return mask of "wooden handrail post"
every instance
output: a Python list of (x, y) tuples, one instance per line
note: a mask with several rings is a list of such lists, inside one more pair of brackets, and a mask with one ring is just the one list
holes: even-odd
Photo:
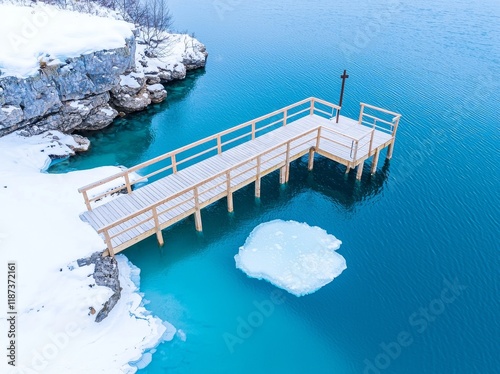
[(85, 203), (86, 206), (88, 211), (92, 211), (92, 209), (88, 196), (87, 190), (86, 190), (82, 192), (83, 194), (84, 199)]
[(217, 136), (217, 148), (218, 154), (221, 154), (222, 152), (222, 147), (221, 136), (219, 133)]
[(160, 226), (157, 211), (156, 205), (152, 210), (155, 224), (155, 228), (158, 242), (160, 247), (164, 245), (164, 242)]
[(315, 102), (315, 98), (313, 98), (315, 97), (311, 98), (311, 104), (310, 111), (310, 115), (313, 115), (314, 113)]
[(315, 147), (317, 152), (319, 149), (320, 142), (321, 136), (321, 131), (322, 127), (319, 127), (318, 129), (318, 133), (316, 142), (316, 146)]
[(286, 167), (284, 166), (280, 168), (279, 181), (280, 184), (285, 184), (286, 174)]
[(386, 157), (387, 159), (391, 159), (392, 157), (393, 152), (394, 148), (394, 144), (396, 139), (396, 134), (400, 118), (400, 116), (399, 115), (396, 119), (394, 127), (392, 134), (392, 140), (389, 146), (388, 145), (388, 149)]
[(308, 170), (311, 171), (313, 170), (314, 162), (314, 157), (315, 149), (316, 148), (312, 147), (309, 149), (308, 162)]
[(357, 180), (361, 180), (362, 175), (364, 166), (364, 162), (365, 161), (361, 162), (358, 166), (356, 177)]
[(394, 147), (395, 139), (394, 137), (388, 147), (388, 150), (386, 155), (386, 159), (388, 159), (388, 160), (392, 158), (393, 151)]
[(375, 152), (375, 154), (372, 161), (371, 172), (372, 175), (375, 174), (377, 167), (378, 162), (380, 153), (380, 151), (378, 148)]
[(233, 195), (231, 187), (231, 180), (230, 171), (229, 169), (226, 173), (226, 177), (227, 193), (227, 198), (228, 212), (232, 213), (234, 209), (233, 204)]
[(256, 139), (255, 138), (256, 125), (255, 121), (252, 121), (251, 125), (252, 131), (251, 129), (252, 133), (252, 140)]
[(127, 193), (130, 194), (132, 192), (130, 182), (128, 171), (126, 174), (125, 172), (124, 178), (126, 183)]
[(256, 174), (255, 189), (255, 197), (260, 198), (261, 184), (261, 174), (260, 176), (261, 168), (261, 157), (260, 154), (257, 158)]
[(114, 257), (115, 254), (114, 253), (112, 245), (110, 236), (108, 230), (106, 230), (104, 231), (105, 243), (106, 243), (109, 254), (112, 257)]
[(285, 163), (286, 161), (285, 168), (286, 166), (285, 177), (285, 183), (288, 183), (289, 179), (290, 167), (290, 140), (288, 143), (287, 141), (286, 159)]
[(359, 143), (359, 140), (356, 140), (355, 143), (355, 148), (353, 157), (352, 161), (355, 162), (356, 160)]
[(374, 138), (375, 128), (373, 128), (371, 132), (371, 135), (369, 148), (368, 157), (371, 155), (373, 143)]
[(174, 152), (171, 156), (171, 161), (173, 174), (176, 174), (177, 172), (177, 168), (176, 155)]
[(358, 121), (359, 125), (360, 123), (361, 125), (362, 121), (364, 110), (364, 105), (362, 102), (360, 105), (360, 113)]
[(397, 136), (396, 135), (397, 129), (399, 124), (400, 118), (399, 116), (397, 117), (396, 118), (392, 134), (393, 137)]
[(193, 190), (194, 196), (194, 200), (195, 214), (194, 212), (195, 220), (195, 226), (196, 230), (200, 232), (202, 231), (202, 227), (201, 210), (199, 204), (199, 197), (198, 188), (196, 185)]
[(283, 126), (286, 126), (287, 122), (288, 112), (287, 114), (288, 110), (289, 109), (285, 109), (283, 115)]

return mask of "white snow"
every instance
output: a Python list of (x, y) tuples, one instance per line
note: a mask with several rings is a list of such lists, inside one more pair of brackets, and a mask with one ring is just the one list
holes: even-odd
[(114, 114), (113, 110), (112, 109), (104, 108), (100, 108), (100, 112), (101, 111), (107, 115), (109, 116), (113, 116)]
[(73, 109), (74, 108), (81, 110), (84, 110), (86, 108), (84, 104), (81, 103), (77, 100), (78, 101), (74, 101), (70, 103), (70, 105)]
[(124, 47), (126, 38), (131, 37), (134, 25), (120, 20), (95, 16), (61, 9), (45, 4), (39, 3), (33, 6), (20, 6), (8, 4), (0, 4), (0, 58), (0, 70), (3, 75), (11, 75), (19, 77), (26, 77), (37, 72), (41, 61), (52, 64), (70, 57), (74, 57), (100, 50)]
[(157, 84), (155, 84), (147, 86), (147, 89), (152, 92), (156, 91), (160, 91), (165, 89), (163, 85), (159, 83)]
[[(79, 187), (120, 171), (117, 167), (104, 167), (58, 175), (41, 173), (49, 164), (49, 154), (64, 156), (73, 152), (64, 144), (74, 142), (72, 137), (53, 131), (50, 136), (46, 134), (29, 138), (13, 134), (0, 138), (0, 250), (1, 278), (6, 279), (7, 263), (14, 260), (17, 264), (16, 288), (18, 293), (17, 304), (17, 368), (7, 365), (6, 357), (0, 361), (0, 373), (129, 373), (137, 371), (137, 362), (141, 367), (147, 363), (156, 345), (164, 339), (172, 339), (176, 332), (174, 327), (151, 315), (143, 306), (137, 285), (139, 270), (122, 255), (117, 256), (122, 290), (121, 298), (108, 317), (100, 323), (94, 322), (95, 315), (88, 315), (90, 306), (98, 312), (111, 293), (108, 288), (96, 286), (92, 276), (93, 266), (79, 268), (75, 261), (105, 248), (102, 240), (89, 225), (80, 220), (79, 214), (86, 209), (82, 197), (77, 191)], [(6, 314), (0, 313), (0, 331), (8, 332)], [(6, 286), (0, 289), (0, 300), (7, 300)]]
[(142, 86), (138, 83), (138, 79), (143, 79), (145, 74), (141, 73), (137, 73), (133, 72), (127, 75), (120, 75), (120, 85), (123, 86), (127, 86), (131, 88), (138, 88)]
[(8, 114), (13, 113), (11, 112), (18, 108), (17, 107), (10, 105), (6, 105), (8, 106), (1, 107), (0, 110), (1, 110), (7, 113)]
[(297, 296), (301, 296), (312, 293), (329, 283), (346, 269), (346, 261), (341, 255), (335, 252), (341, 246), (341, 241), (329, 234), (324, 230), (316, 226), (312, 227), (306, 224), (293, 221), (274, 220), (260, 225), (255, 228), (245, 242), (235, 257), (236, 266), (249, 276), (259, 279), (264, 279), (277, 286)]
[[(143, 70), (145, 74), (155, 74), (168, 71), (180, 73), (185, 76), (186, 68), (183, 62), (186, 59), (203, 60), (204, 56), (199, 50), (201, 44), (198, 40), (191, 36), (186, 34), (165, 33), (169, 38), (159, 46), (161, 57), (155, 58), (146, 56), (145, 50), (147, 49), (147, 45), (143, 44), (137, 44), (137, 53), (136, 58), (137, 62), (137, 68)], [(141, 60), (148, 65), (142, 68)]]

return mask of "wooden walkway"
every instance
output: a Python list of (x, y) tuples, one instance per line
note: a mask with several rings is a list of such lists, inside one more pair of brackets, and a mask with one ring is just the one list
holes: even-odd
[[(337, 105), (315, 98), (309, 98), (282, 109), (183, 147), (79, 189), (83, 195), (88, 211), (81, 215), (82, 220), (86, 221), (101, 235), (107, 246), (107, 254), (113, 255), (156, 233), (159, 244), (164, 245), (161, 230), (193, 214), (197, 231), (202, 231), (201, 209), (222, 198), (227, 198), (228, 211), (233, 211), (233, 192), (251, 183), (255, 183), (255, 196), (260, 197), (260, 178), (276, 170), (280, 169), (280, 183), (288, 183), (291, 161), (309, 154), (308, 169), (313, 170), (314, 154), (317, 153), (346, 166), (346, 173), (357, 167), (357, 178), (361, 179), (364, 161), (373, 156), (371, 172), (375, 173), (381, 149), (388, 147), (387, 158), (391, 158), (400, 115), (386, 110), (362, 103), (358, 121), (341, 116), (336, 124)], [(121, 191), (128, 192), (103, 204), (102, 198)]]

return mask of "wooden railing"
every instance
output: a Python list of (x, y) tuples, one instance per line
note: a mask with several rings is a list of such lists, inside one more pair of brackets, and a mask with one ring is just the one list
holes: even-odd
[[(184, 212), (183, 217), (195, 213), (196, 228), (201, 231), (200, 209), (211, 202), (200, 197), (214, 189), (225, 187), (221, 194), (228, 197), (228, 208), (232, 211), (232, 194), (238, 186), (231, 186), (231, 181), (254, 170), (255, 170), (255, 179), (260, 186), (260, 178), (267, 174), (270, 170), (283, 165), (285, 169), (285, 179), (288, 180), (290, 163), (296, 149), (304, 146), (307, 142), (319, 141), (320, 134), (319, 127), (300, 134), (265, 151), (250, 157), (233, 166), (222, 171), (206, 179), (165, 198), (99, 229), (98, 233), (103, 234), (111, 255), (113, 250), (112, 239), (144, 224), (151, 223), (154, 230), (157, 234), (159, 241), (162, 242), (161, 235), (161, 229), (169, 223), (160, 224), (160, 218), (169, 212), (184, 205), (189, 204), (191, 208)], [(161, 206), (180, 197), (185, 197), (167, 208), (160, 209)], [(284, 160), (280, 162), (274, 163), (274, 167), (266, 169), (265, 165), (280, 157)], [(135, 220), (132, 224), (118, 230), (110, 231), (131, 220)], [(145, 214), (147, 215), (138, 222), (135, 218)], [(243, 170), (238, 170), (245, 166), (249, 166)], [(204, 185), (209, 188), (203, 189)], [(300, 143), (295, 144), (299, 139)]]
[[(398, 126), (401, 115), (397, 113), (378, 107), (364, 103), (360, 103), (361, 108), (358, 123), (372, 128), (392, 135), (395, 138)], [(368, 108), (369, 113), (365, 112)]]
[[(329, 118), (335, 117), (340, 108), (339, 106), (317, 98), (311, 97), (255, 119), (210, 136), (127, 169), (123, 171), (85, 186), (78, 190), (83, 195), (87, 209), (92, 210), (91, 203), (100, 200), (105, 196), (126, 189), (130, 194), (133, 185), (163, 174), (167, 175), (176, 173), (183, 168), (189, 166), (189, 162), (193, 163), (201, 157), (218, 154), (237, 145), (246, 140), (254, 139), (259, 136), (280, 126), (285, 126), (289, 123), (305, 116), (314, 114)], [(107, 189), (102, 187), (113, 181), (115, 186)], [(148, 171), (152, 167), (159, 167), (153, 171)], [(117, 180), (120, 180), (119, 187), (115, 185)], [(142, 171), (144, 175), (139, 175)]]
[[(260, 182), (261, 178), (277, 168), (284, 168), (284, 182), (288, 181), (289, 176), (290, 164), (294, 159), (310, 149), (309, 144), (313, 144), (312, 148), (317, 150), (323, 140), (333, 141), (349, 150), (351, 146), (338, 140), (339, 135), (345, 137), (346, 142), (351, 141), (355, 143), (358, 150), (360, 141), (375, 131), (369, 131), (362, 139), (356, 139), (335, 130), (321, 126), (314, 129), (309, 130), (258, 154), (247, 158), (239, 163), (231, 166), (204, 180), (187, 187), (180, 191), (111, 223), (99, 229), (98, 233), (103, 234), (109, 251), (113, 255), (112, 239), (138, 227), (149, 223), (152, 227), (143, 234), (148, 236), (156, 233), (159, 243), (163, 243), (161, 230), (170, 224), (171, 219), (163, 219), (163, 216), (184, 206), (189, 205), (182, 210), (182, 214), (172, 214), (176, 219), (183, 218), (194, 213), (196, 228), (201, 231), (201, 217), (200, 212), (203, 207), (220, 198), (227, 197), (229, 211), (233, 210), (232, 193), (249, 182), (256, 181), (256, 195), (260, 190)], [(204, 196), (215, 189), (221, 192), (212, 193), (209, 197)], [(328, 136), (328, 133), (336, 135), (335, 139)], [(172, 202), (171, 206), (165, 207), (168, 202)], [(137, 219), (140, 215), (145, 215), (141, 219)]]

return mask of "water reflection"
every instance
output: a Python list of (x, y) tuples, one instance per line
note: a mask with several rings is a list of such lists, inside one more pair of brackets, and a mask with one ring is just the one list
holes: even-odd
[[(260, 223), (275, 219), (285, 219), (306, 220), (310, 212), (303, 211), (306, 206), (317, 216), (329, 216), (332, 208), (351, 214), (361, 205), (378, 195), (382, 192), (389, 175), (389, 160), (382, 163), (374, 175), (370, 175), (369, 162), (365, 167), (365, 172), (361, 181), (356, 180), (355, 172), (346, 175), (344, 166), (322, 157), (317, 156), (313, 172), (307, 171), (307, 156), (291, 164), (289, 184), (279, 185), (279, 172), (276, 171), (264, 177), (261, 183), (261, 199), (255, 199), (253, 183), (239, 190), (234, 193), (234, 213), (228, 213), (225, 198), (218, 201), (202, 210), (203, 233), (196, 233), (194, 226), (194, 220), (192, 216), (164, 230), (166, 246), (159, 249), (154, 236), (128, 249), (125, 253), (133, 262), (136, 255), (141, 257), (145, 251), (161, 266), (171, 266), (176, 262), (191, 256), (213, 250), (212, 245), (219, 245), (241, 232), (248, 232)], [(291, 217), (287, 212), (289, 206), (301, 206), (300, 210), (295, 211)]]
[(387, 181), (389, 174), (390, 161), (385, 159), (383, 165), (379, 165), (375, 174), (371, 175), (370, 172), (371, 162), (367, 161), (365, 166), (363, 175), (360, 181), (356, 180), (356, 170), (352, 171), (348, 174), (345, 173), (346, 167), (325, 158), (320, 158), (315, 161), (315, 169), (319, 171), (310, 173), (308, 177), (308, 186), (315, 191), (320, 192), (336, 204), (340, 204), (341, 206), (349, 211), (353, 211), (358, 203), (360, 203), (381, 193), (384, 186)]

